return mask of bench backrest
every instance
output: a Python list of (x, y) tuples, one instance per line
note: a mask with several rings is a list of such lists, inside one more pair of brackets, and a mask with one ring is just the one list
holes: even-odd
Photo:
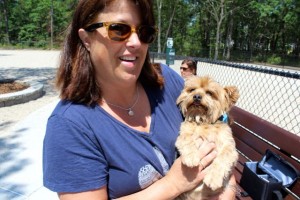
[[(237, 148), (240, 154), (238, 164), (235, 170), (235, 174), (238, 183), (239, 183), (243, 169), (243, 166), (245, 162), (250, 160), (255, 161), (260, 161), (265, 153), (266, 150), (269, 149), (274, 152), (280, 155), (294, 166), (300, 171), (300, 137), (289, 132), (262, 119), (244, 110), (237, 107), (233, 107), (230, 114), (234, 121), (235, 122), (231, 125), (236, 143)], [(290, 194), (284, 199), (300, 199), (300, 179), (289, 189), (285, 190)]]

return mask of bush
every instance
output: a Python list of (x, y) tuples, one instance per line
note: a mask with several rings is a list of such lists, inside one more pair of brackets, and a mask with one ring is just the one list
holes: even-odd
[(274, 65), (278, 65), (282, 63), (282, 61), (281, 57), (274, 55), (273, 55), (267, 59), (267, 63), (274, 64)]

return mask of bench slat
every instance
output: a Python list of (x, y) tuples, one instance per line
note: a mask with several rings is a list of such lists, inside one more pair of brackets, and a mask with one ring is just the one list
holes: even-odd
[[(235, 136), (236, 146), (238, 150), (239, 150), (248, 157), (252, 160), (261, 160), (262, 157), (264, 153), (264, 150), (265, 148), (262, 150), (255, 148), (262, 145), (260, 141), (251, 134), (250, 134), (246, 131), (240, 127), (233, 125), (232, 127), (234, 138)], [(259, 143), (261, 144), (256, 144)]]
[(299, 149), (300, 145), (300, 137), (289, 132), (279, 127), (272, 124), (267, 121), (260, 118), (248, 112), (237, 107), (233, 107), (230, 113), (233, 117), (234, 121), (244, 126), (248, 129), (256, 133), (261, 136), (267, 140), (280, 147), (284, 152), (288, 152), (300, 160), (300, 153)]

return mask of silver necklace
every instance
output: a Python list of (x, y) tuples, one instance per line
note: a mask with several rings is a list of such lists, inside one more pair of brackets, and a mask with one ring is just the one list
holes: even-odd
[(133, 110), (132, 110), (137, 103), (139, 99), (139, 94), (138, 85), (137, 87), (137, 96), (135, 101), (131, 107), (127, 108), (121, 107), (121, 106), (110, 103), (105, 100), (104, 101), (109, 105), (116, 107), (120, 109), (122, 109), (126, 111), (127, 111), (129, 116), (134, 116), (134, 114), (135, 114)]

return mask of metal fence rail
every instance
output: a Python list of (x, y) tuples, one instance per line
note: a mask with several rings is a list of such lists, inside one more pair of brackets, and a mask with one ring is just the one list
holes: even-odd
[(223, 85), (225, 86), (230, 85), (234, 85), (238, 87), (240, 92), (240, 98), (238, 101), (237, 106), (245, 110), (290, 132), (300, 136), (300, 75), (299, 71), (294, 70), (280, 69), (264, 66), (217, 61), (199, 58), (193, 58), (198, 61), (197, 66), (198, 67), (197, 74), (200, 76), (208, 75), (212, 77)]

